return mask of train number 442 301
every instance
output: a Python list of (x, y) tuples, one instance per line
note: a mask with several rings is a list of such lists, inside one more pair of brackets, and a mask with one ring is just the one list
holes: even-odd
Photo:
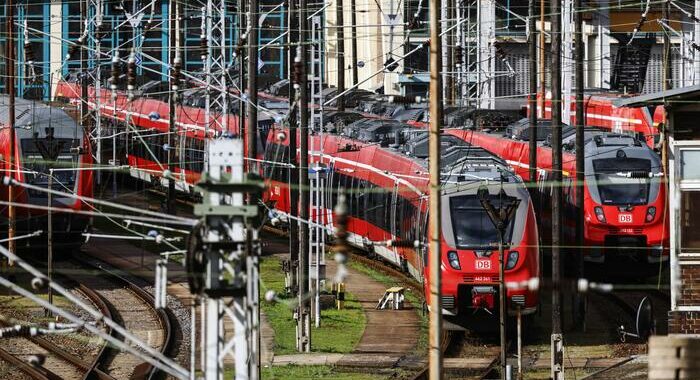
[(622, 213), (618, 215), (619, 223), (632, 223), (633, 221), (633, 219), (632, 214)]

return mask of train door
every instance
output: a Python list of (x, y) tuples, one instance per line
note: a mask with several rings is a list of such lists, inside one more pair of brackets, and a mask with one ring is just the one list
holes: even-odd
[[(328, 164), (328, 176), (325, 183), (326, 191), (324, 192), (326, 209), (325, 211), (324, 224), (327, 232), (334, 231), (334, 226), (333, 222), (334, 220), (333, 215), (333, 211), (336, 205), (337, 201), (337, 189), (334, 188), (333, 184), (337, 181), (335, 178), (334, 161), (331, 159)], [(322, 155), (319, 161), (322, 161)]]
[(420, 276), (424, 277), (424, 270), (427, 266), (428, 260), (428, 242), (427, 235), (428, 213), (428, 204), (426, 196), (420, 196), (419, 203), (415, 217), (414, 223), (415, 233), (415, 238), (421, 242), (419, 252), (420, 258), (419, 262), (420, 268)]
[(391, 238), (394, 239), (398, 238), (397, 229), (397, 207), (398, 182), (395, 181), (392, 191), (390, 205), (390, 228)]
[[(397, 231), (397, 223), (398, 185), (398, 181), (394, 181), (394, 185), (392, 191), (390, 203), (390, 239), (395, 240), (401, 240)], [(401, 258), (397, 251), (397, 248), (392, 244), (392, 250), (395, 257), (395, 261), (401, 265)]]

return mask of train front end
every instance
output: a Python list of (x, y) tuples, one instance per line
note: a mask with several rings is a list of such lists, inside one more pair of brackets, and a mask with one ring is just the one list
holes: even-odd
[(481, 184), (482, 192), (487, 189), (489, 195), (479, 195), (480, 184), (475, 183), (447, 191), (442, 201), (442, 298), (443, 312), (449, 314), (485, 312), (491, 314), (498, 313), (499, 297), (499, 232), (482, 205), (482, 198), (487, 198), (497, 211), (502, 204), (517, 203), (517, 208), (505, 227), (504, 242), (504, 276), (506, 283), (517, 283), (521, 286), (508, 286), (506, 292), (508, 313), (513, 314), (518, 307), (524, 315), (535, 312), (538, 304), (538, 291), (521, 285), (539, 279), (539, 262), (538, 233), (533, 206), (528, 193), (519, 179), (512, 176), (510, 181), (500, 184), (496, 181), (487, 181), (488, 185)]
[[(52, 216), (53, 242), (57, 247), (80, 245), (83, 233), (89, 221), (87, 216), (75, 213), (90, 209), (88, 201), (82, 197), (93, 197), (93, 174), (90, 168), (92, 161), (90, 144), (84, 133), (75, 120), (62, 110), (40, 103), (17, 99), (18, 114), (15, 130), (15, 161), (20, 170), (12, 171), (12, 176), (20, 185), (15, 186), (14, 197), (16, 202), (29, 205), (17, 208), (16, 235), (29, 234), (39, 230), (46, 232), (48, 228), (48, 219), (46, 207), (66, 210), (54, 212)], [(46, 234), (34, 239), (46, 242)], [(9, 155), (9, 144), (5, 144), (3, 150)], [(49, 199), (48, 188), (56, 191)]]
[(586, 182), (584, 197), (585, 232), (586, 260), (600, 263), (622, 258), (629, 258), (642, 263), (656, 263), (668, 259), (668, 232), (669, 224), (661, 158), (646, 145), (622, 135), (597, 136), (587, 143), (585, 164)]

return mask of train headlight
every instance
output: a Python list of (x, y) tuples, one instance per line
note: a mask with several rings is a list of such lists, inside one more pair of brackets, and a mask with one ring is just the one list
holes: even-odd
[(508, 270), (513, 269), (517, 264), (519, 257), (519, 253), (516, 251), (509, 251), (505, 269)]
[(602, 223), (606, 223), (606, 220), (604, 212), (602, 208), (603, 207), (597, 206), (594, 209), (595, 214), (598, 221), (598, 222)]
[(647, 209), (646, 217), (645, 219), (647, 223), (651, 222), (655, 219), (656, 211), (656, 207), (652, 206)]
[(447, 255), (449, 263), (452, 268), (457, 270), (461, 270), (459, 259), (457, 252), (453, 251), (449, 251)]

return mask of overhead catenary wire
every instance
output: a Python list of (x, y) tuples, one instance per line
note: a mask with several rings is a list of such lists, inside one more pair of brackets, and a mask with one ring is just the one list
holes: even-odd
[(27, 263), (21, 258), (0, 245), (0, 254), (15, 262), (34, 277), (40, 280), (81, 309), (87, 312), (97, 321), (102, 322), (121, 335), (139, 348), (134, 347), (106, 333), (99, 328), (64, 310), (51, 304), (27, 290), (0, 276), (0, 284), (25, 297), (32, 300), (47, 309), (71, 322), (76, 324), (97, 335), (119, 348), (139, 357), (158, 368), (179, 379), (189, 379), (189, 372), (171, 359), (154, 349), (148, 344), (143, 342), (118, 323), (104, 315), (98, 310), (86, 303), (77, 296), (56, 282), (50, 280), (42, 273)]

